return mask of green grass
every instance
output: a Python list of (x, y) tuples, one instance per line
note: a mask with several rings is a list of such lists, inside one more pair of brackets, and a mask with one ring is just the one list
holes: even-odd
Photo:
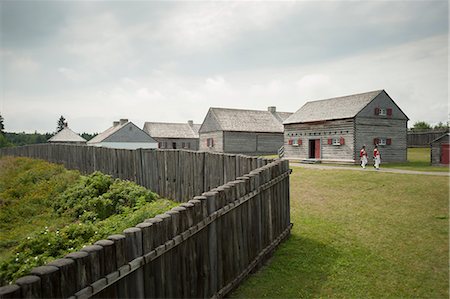
[(408, 148), (407, 156), (408, 162), (402, 163), (392, 163), (382, 164), (382, 167), (408, 170), (421, 171), (429, 171), (448, 172), (450, 167), (436, 166), (431, 166), (430, 158), (431, 156), (429, 147), (426, 148)]
[(449, 277), (448, 260), (449, 253), (448, 248), (448, 206), (449, 186), (447, 177), (403, 175), (389, 173), (341, 171), (294, 168), (291, 178), (291, 220), (294, 224), (290, 238), (280, 245), (269, 264), (245, 281), (231, 296), (235, 298), (437, 298), (448, 298), (448, 281)]

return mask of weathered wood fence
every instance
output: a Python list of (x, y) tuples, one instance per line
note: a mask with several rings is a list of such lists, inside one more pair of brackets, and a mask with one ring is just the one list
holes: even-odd
[(58, 146), (41, 145), (2, 150), (0, 154), (28, 156), (65, 164), (69, 168), (75, 168), (85, 172), (100, 170), (118, 177), (133, 179), (145, 186), (154, 186), (159, 193), (185, 202), (173, 209), (126, 230), (121, 234), (110, 236), (63, 258), (32, 270), (30, 274), (17, 280), (15, 284), (0, 288), (0, 297), (49, 298), (61, 297), (84, 298), (188, 298), (223, 297), (234, 288), (251, 272), (260, 267), (280, 242), (288, 236), (291, 228), (289, 208), (289, 163), (284, 160), (271, 161), (252, 157), (213, 154), (197, 152), (146, 150), (129, 151), (75, 146)]
[(130, 180), (150, 189), (164, 197), (170, 198), (180, 202), (184, 202), (213, 188), (224, 184), (255, 169), (267, 164), (274, 160), (240, 155), (234, 155), (178, 150), (165, 150), (143, 149), (134, 150), (105, 148), (79, 145), (47, 144), (38, 144), (26, 146), (6, 148), (0, 150), (1, 155), (21, 156), (42, 159), (50, 162), (63, 164), (67, 169), (75, 169), (86, 174), (98, 171), (122, 179)]
[(447, 130), (434, 130), (430, 131), (409, 131), (407, 134), (407, 146), (410, 147), (430, 147), (430, 143), (434, 140), (440, 137), (449, 131)]

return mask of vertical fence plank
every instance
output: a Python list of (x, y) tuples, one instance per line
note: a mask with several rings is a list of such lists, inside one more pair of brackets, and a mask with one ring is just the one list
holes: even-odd
[(17, 279), (15, 283), (20, 286), (21, 290), (20, 298), (39, 298), (41, 293), (41, 280), (39, 276), (29, 275)]
[(66, 298), (71, 296), (77, 291), (76, 286), (76, 270), (75, 263), (72, 259), (62, 258), (53, 261), (46, 265), (50, 266), (54, 266), (59, 269), (60, 277), (60, 293), (62, 297)]
[[(142, 256), (142, 247), (143, 249), (142, 241), (142, 232), (140, 228), (135, 227), (133, 228), (126, 228), (123, 232), (126, 238), (126, 259), (128, 263), (139, 257)], [(128, 276), (126, 280), (128, 287), (129, 292), (127, 297), (134, 298), (145, 298), (144, 289), (144, 283), (143, 278), (144, 272), (142, 268), (139, 268)]]
[(35, 268), (31, 270), (30, 274), (33, 275), (39, 276), (41, 280), (41, 298), (60, 298), (61, 296), (60, 274), (58, 268), (54, 266), (41, 266)]

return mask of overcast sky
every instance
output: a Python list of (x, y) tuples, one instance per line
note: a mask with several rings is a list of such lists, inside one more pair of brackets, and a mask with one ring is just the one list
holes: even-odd
[(272, 105), (280, 111), (295, 112), (307, 101), (381, 89), (385, 90), (411, 119), (409, 125), (422, 120), (434, 124), (448, 119), (448, 1), (366, 1), (234, 2), (81, 1), (5, 1), (1, 0), (0, 86), (1, 90), (0, 110), (7, 132), (54, 132), (59, 115), (65, 116), (74, 132), (102, 132), (116, 119), (127, 118), (142, 128), (144, 121), (184, 122), (190, 119), (201, 124), (209, 107), (247, 108), (263, 110)]

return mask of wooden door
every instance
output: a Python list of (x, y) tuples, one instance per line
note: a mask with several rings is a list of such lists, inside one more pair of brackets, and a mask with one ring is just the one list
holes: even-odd
[(450, 144), (441, 144), (441, 160), (440, 158), (441, 164), (449, 164), (450, 148)]
[(315, 142), (315, 159), (320, 159), (320, 139), (316, 139)]

